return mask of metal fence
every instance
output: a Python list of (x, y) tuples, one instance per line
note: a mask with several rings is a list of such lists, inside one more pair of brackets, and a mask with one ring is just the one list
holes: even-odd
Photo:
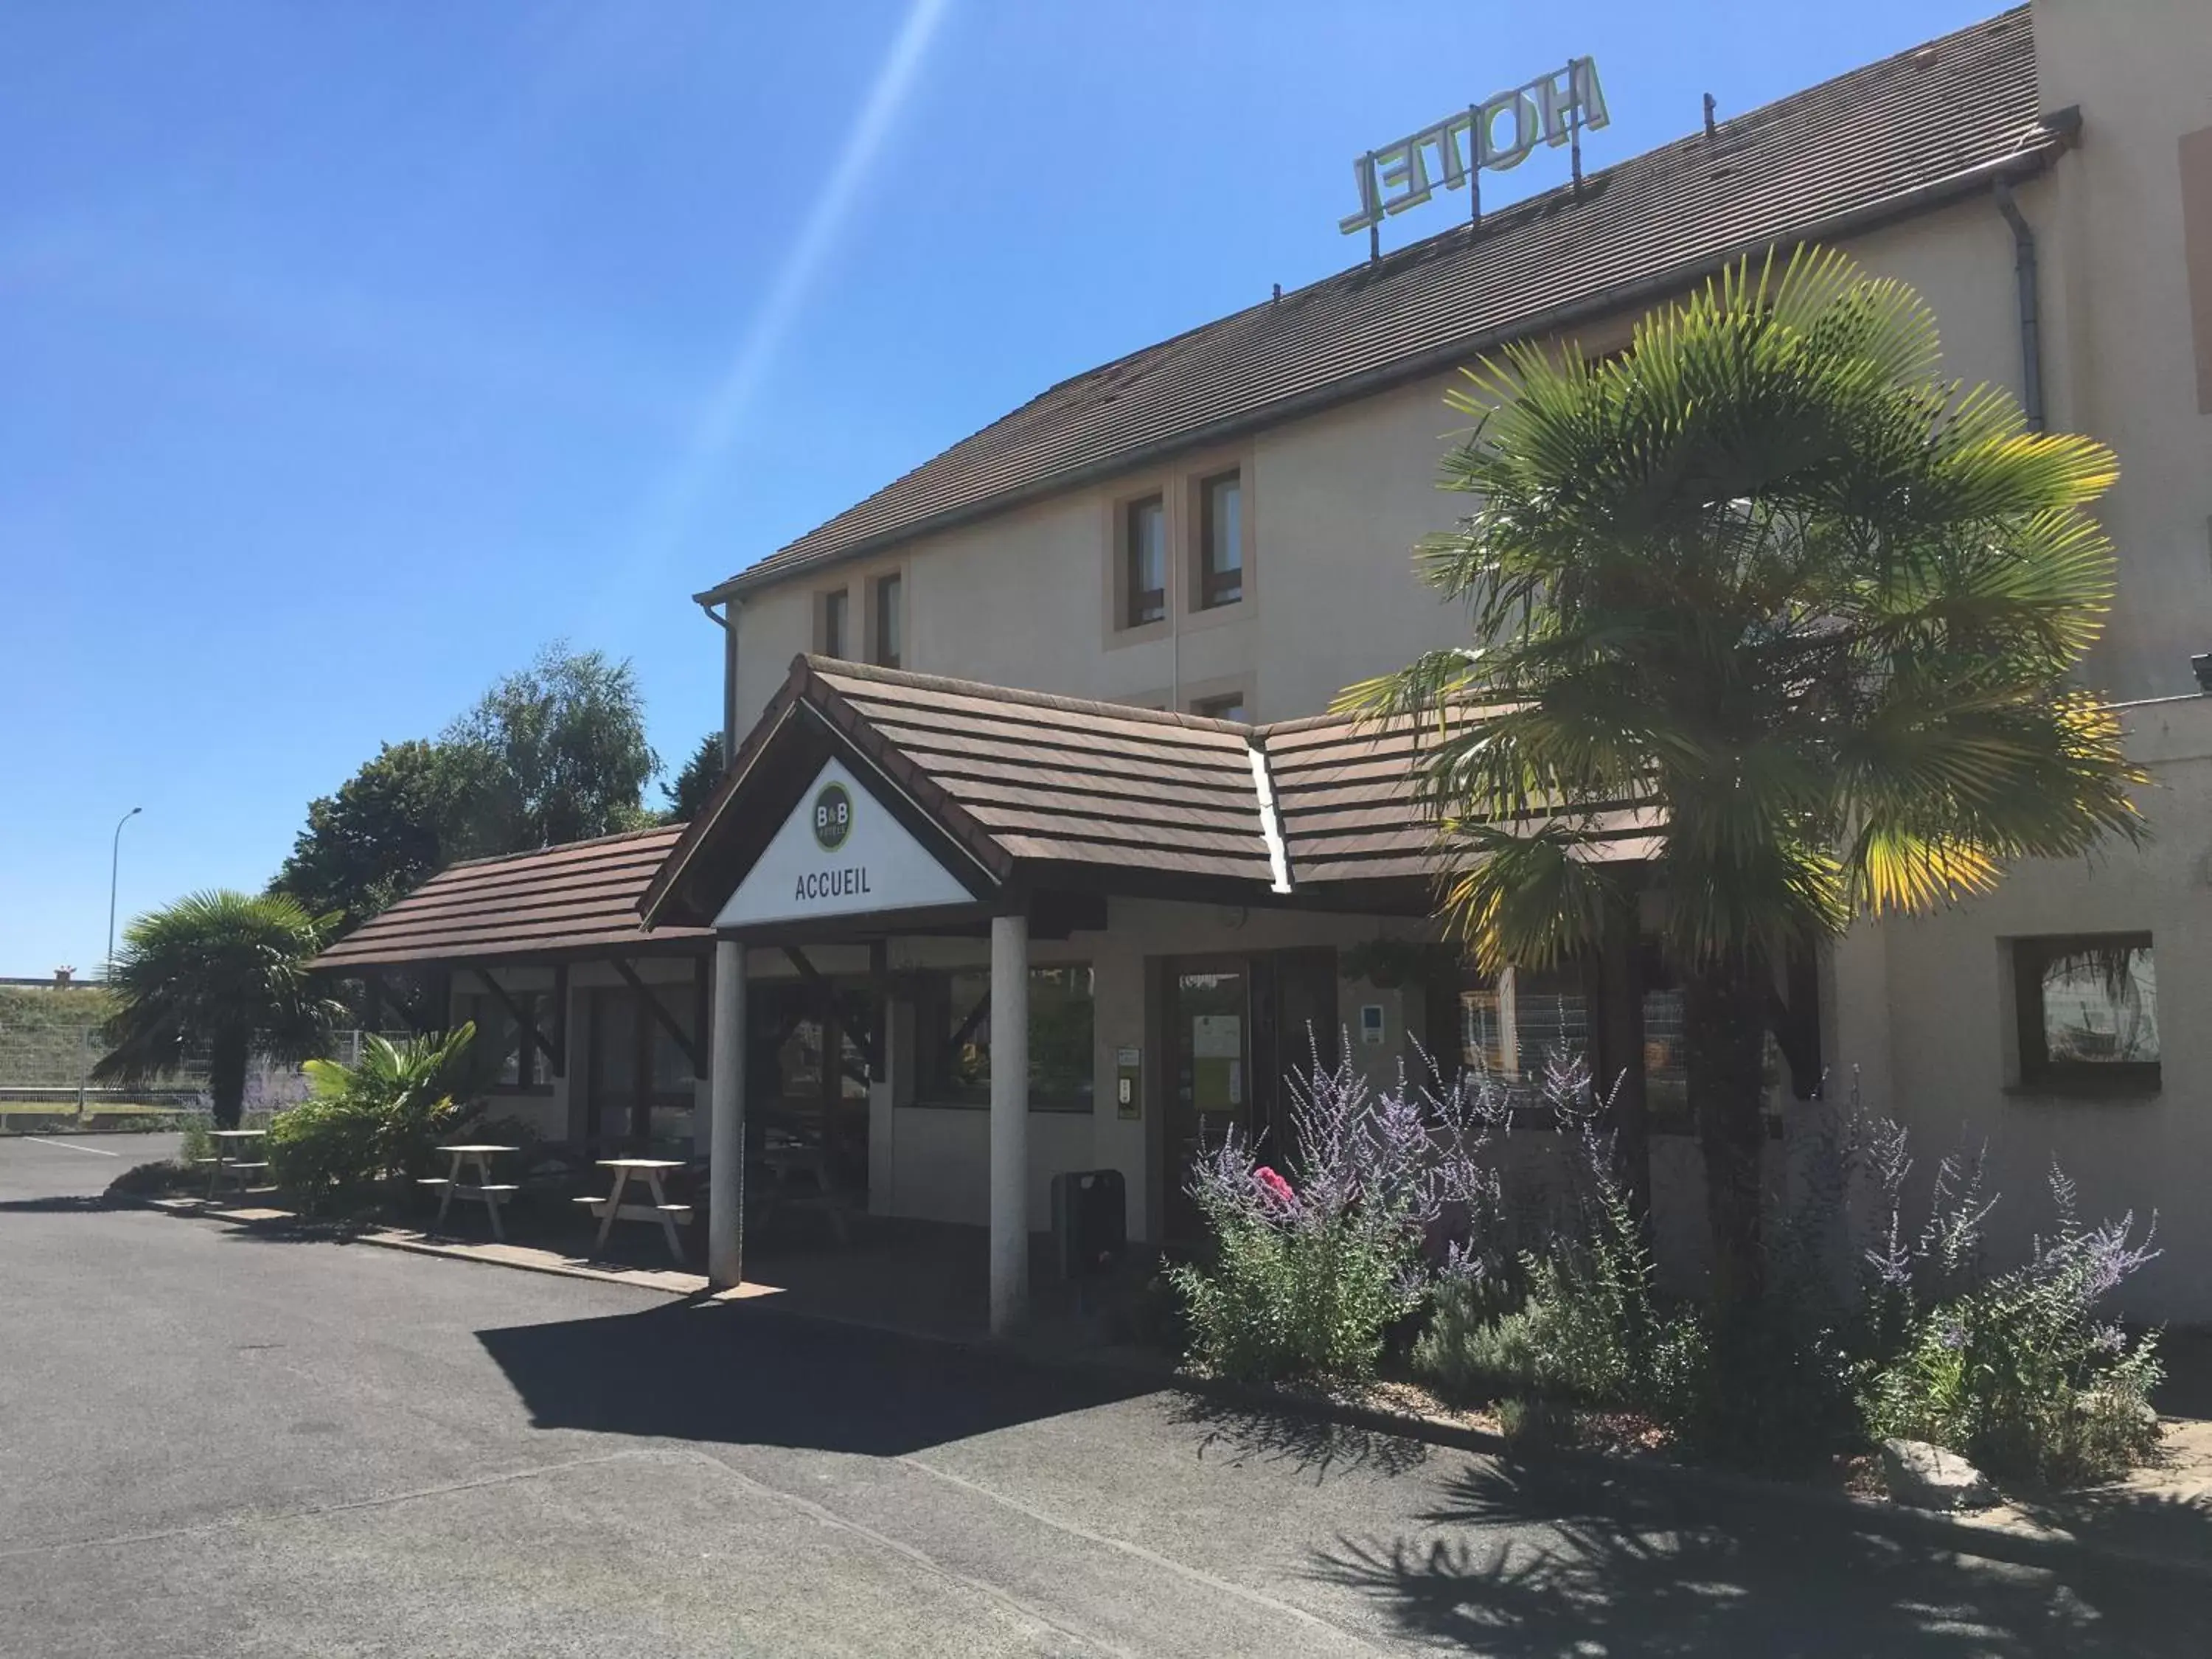
[[(10, 1115), (95, 1115), (130, 1112), (133, 1108), (206, 1110), (208, 1077), (204, 1054), (190, 1058), (173, 1072), (129, 1087), (94, 1082), (90, 1072), (106, 1049), (96, 1023), (0, 1021), (0, 1121)], [(294, 1103), (306, 1094), (305, 1078), (298, 1067), (257, 1058), (249, 1067), (246, 1091), (248, 1109), (270, 1109)], [(357, 1063), (365, 1034), (359, 1030), (333, 1032), (329, 1056), (348, 1065)], [(408, 1034), (383, 1033), (395, 1042)]]

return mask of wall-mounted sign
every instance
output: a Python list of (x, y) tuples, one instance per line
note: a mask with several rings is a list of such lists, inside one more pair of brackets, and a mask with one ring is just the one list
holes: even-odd
[(714, 919), (718, 927), (967, 903), (975, 896), (836, 760), (826, 763)]
[(1387, 216), (1429, 201), (1437, 185), (1457, 190), (1480, 167), (1504, 171), (1520, 165), (1540, 143), (1554, 147), (1571, 143), (1579, 128), (1604, 128), (1609, 118), (1593, 58), (1572, 58), (1565, 69), (1498, 94), (1357, 159), (1353, 163), (1360, 206), (1339, 222), (1345, 234), (1370, 229)]

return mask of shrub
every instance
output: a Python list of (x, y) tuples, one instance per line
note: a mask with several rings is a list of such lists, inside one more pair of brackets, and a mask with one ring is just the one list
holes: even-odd
[(470, 1052), (475, 1027), (466, 1023), (442, 1036), (414, 1039), (396, 1044), (375, 1035), (365, 1037), (360, 1060), (351, 1066), (328, 1060), (309, 1060), (305, 1067), (313, 1092), (307, 1101), (277, 1115), (270, 1128), (269, 1146), (273, 1176), (313, 1213), (340, 1200), (360, 1200), (383, 1181), (416, 1176), (428, 1170), (437, 1145), (455, 1133), (471, 1109), (456, 1100), (474, 1101), (478, 1077)]
[(1849, 1363), (1834, 1324), (1820, 1316), (1824, 1305), (1801, 1300), (1771, 1284), (1758, 1301), (1721, 1316), (1700, 1310), (1695, 1346), (1688, 1351), (1662, 1405), (1664, 1419), (1686, 1449), (1712, 1462), (1773, 1474), (1800, 1475), (1819, 1469), (1861, 1438)]
[[(1215, 1250), (1211, 1267), (1185, 1265), (1170, 1270), (1192, 1329), (1188, 1357), (1219, 1374), (1248, 1382), (1361, 1380), (1373, 1374), (1389, 1328), (1422, 1306), (1429, 1289), (1421, 1259), (1425, 1232), (1452, 1215), (1473, 1238), (1496, 1209), (1497, 1177), (1480, 1153), (1505, 1118), (1502, 1093), (1461, 1085), (1413, 1088), (1402, 1075), (1394, 1089), (1375, 1096), (1347, 1060), (1330, 1069), (1316, 1062), (1307, 1075), (1293, 1078), (1288, 1176), (1255, 1163), (1249, 1145), (1234, 1130), (1194, 1163), (1190, 1189), (1208, 1224)], [(1455, 1245), (1453, 1261), (1463, 1268), (1478, 1253), (1466, 1242)]]
[(383, 1125), (374, 1106), (339, 1097), (312, 1099), (280, 1115), (271, 1127), (267, 1144), (274, 1179), (297, 1200), (303, 1212), (318, 1214), (364, 1202), (387, 1171), (380, 1152)]
[(176, 1193), (204, 1190), (205, 1176), (187, 1164), (171, 1158), (139, 1164), (125, 1170), (112, 1180), (105, 1192), (108, 1198), (137, 1198), (162, 1196)]
[(2101, 1299), (2155, 1254), (2148, 1238), (2136, 1244), (2132, 1216), (2085, 1229), (2075, 1218), (2072, 1184), (2054, 1167), (2051, 1182), (2061, 1218), (2057, 1237), (2038, 1246), (2030, 1262), (1936, 1304), (1917, 1316), (1895, 1357), (1873, 1369), (1864, 1388), (1865, 1421), (1871, 1434), (1927, 1440), (1957, 1451), (1993, 1475), (2057, 1485), (2109, 1478), (2142, 1461), (2155, 1446), (2159, 1427), (2148, 1398), (2162, 1376), (2154, 1334), (2130, 1342), (2118, 1327), (2097, 1317)]
[(1186, 1265), (1170, 1270), (1185, 1298), (1194, 1358), (1217, 1374), (1241, 1381), (1358, 1381), (1373, 1375), (1388, 1327), (1420, 1305), (1416, 1235), (1379, 1235), (1355, 1218), (1340, 1217), (1297, 1228), (1224, 1216), (1215, 1223), (1217, 1258), (1211, 1273)]
[(1667, 1414), (1702, 1350), (1701, 1333), (1691, 1316), (1662, 1307), (1656, 1291), (1656, 1268), (1644, 1228), (1616, 1172), (1610, 1144), (1596, 1131), (1597, 1103), (1582, 1066), (1555, 1055), (1547, 1066), (1541, 1091), (1562, 1131), (1573, 1138), (1576, 1202), (1540, 1250), (1523, 1253), (1516, 1285), (1496, 1273), (1463, 1271), (1449, 1275), (1437, 1291), (1436, 1316), (1413, 1351), (1415, 1370), (1447, 1398), (1467, 1401), (1518, 1395)]

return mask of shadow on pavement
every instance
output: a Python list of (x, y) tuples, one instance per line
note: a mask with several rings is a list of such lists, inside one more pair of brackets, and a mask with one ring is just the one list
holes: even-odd
[[(1723, 1506), (1583, 1473), (1473, 1463), (1449, 1484), (1445, 1504), (1424, 1519), (1443, 1532), (1417, 1540), (1343, 1538), (1311, 1564), (1316, 1577), (1377, 1599), (1408, 1634), (1492, 1655), (2204, 1655), (2212, 1623), (2212, 1592), (2161, 1576), (2116, 1571), (2088, 1563), (2058, 1572), (1962, 1558), (1765, 1506)], [(1528, 1543), (1532, 1528), (1550, 1528), (1550, 1545)]]
[(1152, 1386), (1022, 1363), (1014, 1358), (859, 1328), (792, 1318), (737, 1305), (673, 1302), (638, 1313), (478, 1331), (477, 1337), (530, 1410), (534, 1425), (688, 1441), (779, 1446), (889, 1457), (1153, 1392)]
[[(2051, 1502), (2015, 1497), (2014, 1505), (2033, 1518), (2087, 1543), (2128, 1552), (2185, 1558), (2212, 1565), (2212, 1496), (2203, 1492), (2158, 1492), (2117, 1486), (2069, 1493)], [(2212, 1654), (2212, 1624), (2208, 1624), (2200, 1652)]]
[(0, 1214), (37, 1214), (72, 1213), (100, 1211), (117, 1207), (101, 1194), (59, 1194), (0, 1200)]
[(1175, 1421), (1201, 1431), (1198, 1455), (1236, 1462), (1257, 1461), (1286, 1464), (1320, 1480), (1358, 1468), (1393, 1475), (1403, 1474), (1427, 1462), (1433, 1456), (1449, 1456), (1422, 1442), (1295, 1414), (1218, 1401), (1199, 1395), (1185, 1395), (1174, 1411)]

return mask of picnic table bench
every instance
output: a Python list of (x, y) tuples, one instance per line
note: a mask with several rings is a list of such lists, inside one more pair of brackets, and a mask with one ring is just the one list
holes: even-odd
[[(600, 1220), (593, 1249), (603, 1252), (616, 1219), (653, 1221), (661, 1224), (672, 1256), (680, 1266), (685, 1261), (675, 1224), (680, 1219), (688, 1220), (693, 1213), (692, 1206), (668, 1202), (663, 1185), (665, 1172), (685, 1167), (682, 1161), (645, 1158), (618, 1158), (598, 1160), (598, 1167), (614, 1171), (613, 1190), (605, 1200), (586, 1195), (574, 1200)], [(633, 1178), (643, 1179), (651, 1197), (650, 1204), (624, 1203), (626, 1187)]]
[[(441, 1189), (441, 1201), (430, 1233), (442, 1231), (451, 1203), (456, 1196), (484, 1205), (495, 1241), (505, 1243), (501, 1212), (501, 1203), (520, 1189), (516, 1184), (494, 1182), (490, 1159), (495, 1156), (516, 1152), (520, 1148), (507, 1145), (468, 1143), (439, 1146), (437, 1151), (451, 1155), (452, 1161), (448, 1176), (418, 1177), (417, 1185)], [(473, 1162), (477, 1177), (473, 1182), (464, 1181), (465, 1167)]]
[(235, 1128), (210, 1130), (208, 1136), (214, 1146), (214, 1155), (194, 1159), (195, 1163), (210, 1167), (207, 1201), (215, 1202), (220, 1184), (227, 1176), (232, 1179), (240, 1195), (248, 1186), (247, 1176), (265, 1172), (270, 1167), (266, 1159), (252, 1160), (240, 1155), (258, 1149), (252, 1144), (266, 1139), (267, 1130)]

